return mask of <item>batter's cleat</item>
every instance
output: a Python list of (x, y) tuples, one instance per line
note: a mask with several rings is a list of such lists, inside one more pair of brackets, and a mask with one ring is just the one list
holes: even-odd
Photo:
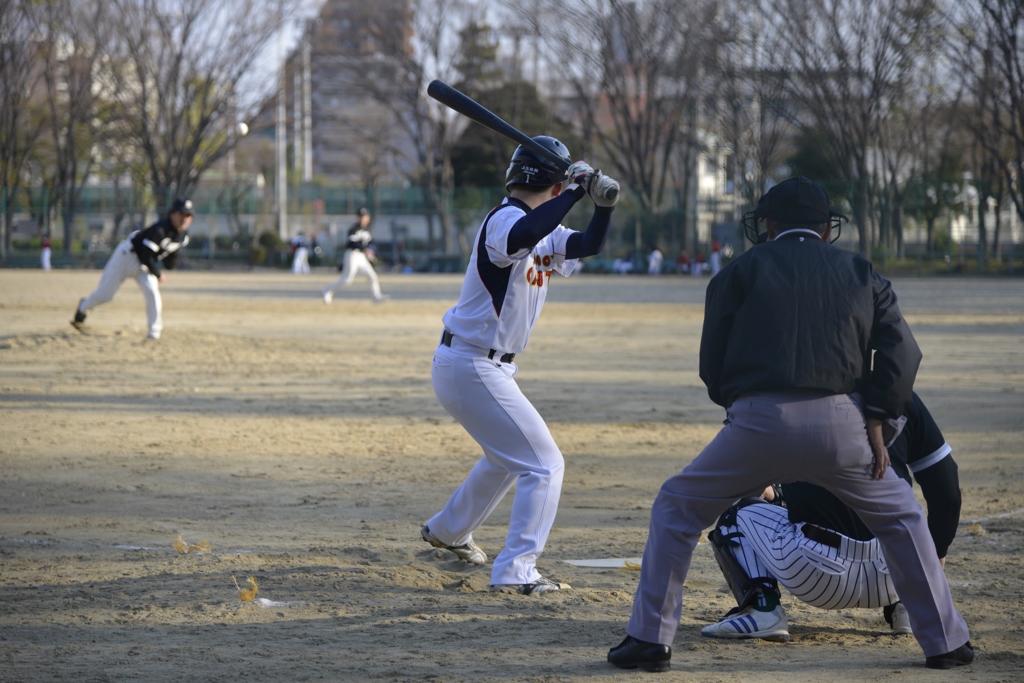
[(910, 624), (909, 615), (903, 603), (899, 601), (892, 605), (885, 607), (883, 613), (887, 622), (891, 625), (892, 631), (894, 635), (911, 635), (913, 632)]
[(85, 322), (86, 318), (86, 313), (81, 310), (81, 306), (85, 299), (82, 299), (81, 298), (77, 307), (71, 324), (76, 327), (81, 326)]
[(431, 533), (428, 526), (425, 525), (421, 531), (421, 535), (424, 541), (428, 542), (434, 547), (445, 549), (453, 553), (461, 559), (471, 564), (482, 565), (487, 562), (487, 557), (483, 550), (470, 540), (465, 544), (457, 546), (451, 546), (446, 544)]
[(619, 668), (626, 669), (639, 669), (650, 672), (661, 672), (668, 671), (671, 667), (671, 646), (643, 641), (627, 635), (625, 639), (618, 645), (610, 649), (606, 661)]
[(511, 594), (534, 595), (552, 591), (563, 590), (571, 588), (568, 584), (554, 582), (541, 576), (537, 581), (526, 584), (492, 584), (488, 587), (491, 592), (495, 592)]
[(325, 304), (331, 304), (333, 299), (333, 293), (328, 290), (322, 292), (322, 297)]
[(925, 667), (932, 669), (949, 669), (970, 664), (974, 660), (975, 654), (969, 641), (953, 651), (940, 655), (926, 657)]
[(730, 639), (750, 639), (754, 638), (780, 642), (789, 641), (788, 623), (783, 606), (779, 605), (772, 612), (757, 611), (754, 607), (749, 607), (734, 615), (727, 615), (719, 622), (703, 628), (701, 634), (706, 637)]

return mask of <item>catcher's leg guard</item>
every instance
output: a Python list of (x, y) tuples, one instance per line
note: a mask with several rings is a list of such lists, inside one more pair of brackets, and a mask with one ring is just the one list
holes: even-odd
[[(734, 550), (738, 545), (736, 538), (742, 537), (742, 533), (736, 528), (736, 511), (751, 504), (768, 503), (758, 498), (745, 498), (729, 508), (719, 519), (715, 528), (708, 535), (715, 558), (738, 604), (738, 611), (755, 604), (759, 591), (775, 596), (777, 602), (781, 597), (776, 579), (770, 577), (750, 577), (735, 557)], [(721, 532), (723, 527), (737, 530), (725, 533)]]

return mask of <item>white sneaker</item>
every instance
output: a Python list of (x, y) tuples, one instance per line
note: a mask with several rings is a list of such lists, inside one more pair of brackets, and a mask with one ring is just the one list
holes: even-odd
[(488, 589), (492, 592), (496, 592), (514, 594), (530, 595), (539, 594), (552, 591), (563, 590), (571, 588), (568, 584), (554, 582), (541, 576), (537, 581), (527, 584), (491, 584)]
[(483, 550), (470, 540), (465, 544), (458, 546), (451, 546), (446, 544), (431, 533), (426, 524), (421, 531), (422, 538), (434, 547), (443, 548), (453, 553), (461, 559), (471, 564), (482, 565), (487, 562), (487, 557)]
[(893, 605), (892, 619), (891, 624), (892, 630), (895, 635), (909, 635), (913, 633), (909, 618), (908, 612), (902, 602), (898, 602)]
[(333, 294), (330, 290), (326, 290), (322, 292), (323, 300), (325, 304), (331, 304), (333, 298)]
[(703, 628), (701, 634), (706, 637), (733, 639), (748, 639), (755, 638), (783, 642), (789, 641), (788, 623), (783, 606), (779, 605), (771, 612), (758, 611), (753, 607), (749, 607), (735, 615), (725, 617), (717, 623)]

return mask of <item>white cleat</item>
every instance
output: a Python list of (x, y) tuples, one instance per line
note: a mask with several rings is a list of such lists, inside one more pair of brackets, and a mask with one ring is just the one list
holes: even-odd
[(898, 602), (893, 605), (892, 619), (891, 624), (893, 634), (898, 635), (910, 635), (913, 633), (909, 618), (908, 612), (902, 602)]
[(428, 542), (434, 547), (446, 549), (454, 554), (461, 559), (471, 564), (482, 565), (487, 562), (487, 557), (483, 550), (470, 540), (465, 544), (457, 546), (451, 546), (446, 544), (435, 536), (430, 531), (428, 526), (424, 526), (421, 531), (421, 535), (424, 541)]
[(330, 290), (322, 292), (322, 297), (325, 304), (331, 304), (333, 299), (333, 294)]
[(378, 297), (375, 297), (374, 300), (375, 303), (380, 303), (391, 299), (390, 295), (385, 294)]
[(701, 632), (703, 636), (708, 637), (730, 639), (750, 639), (755, 638), (773, 641), (785, 642), (790, 640), (790, 635), (788, 631), (788, 623), (783, 606), (779, 605), (771, 612), (760, 612), (753, 607), (749, 607), (735, 615), (725, 617), (717, 623), (705, 627)]
[(495, 592), (511, 594), (534, 595), (552, 591), (563, 590), (571, 588), (568, 584), (554, 582), (541, 576), (537, 581), (527, 584), (492, 584), (488, 587), (491, 592)]

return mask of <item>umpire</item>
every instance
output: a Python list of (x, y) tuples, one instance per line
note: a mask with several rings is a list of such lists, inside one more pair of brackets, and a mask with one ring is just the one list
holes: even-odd
[(652, 507), (650, 529), (626, 639), (610, 651), (607, 660), (618, 667), (662, 671), (670, 668), (671, 648), (681, 617), (683, 585), (699, 535), (738, 498), (758, 495), (772, 482), (802, 480), (825, 487), (854, 509), (879, 541), (890, 568), (892, 580), (909, 613), (911, 625), (930, 668), (950, 668), (973, 661), (967, 625), (955, 608), (924, 514), (910, 487), (892, 470), (882, 436), (882, 419), (900, 417), (908, 408), (921, 353), (900, 311), (889, 282), (874, 272), (869, 261), (828, 242), (839, 217), (831, 212), (825, 190), (802, 176), (779, 183), (762, 197), (750, 218), (765, 222), (767, 242), (743, 254), (712, 279), (708, 287), (700, 352), (700, 375), (712, 400), (727, 409), (726, 425), (688, 467), (664, 483)]

